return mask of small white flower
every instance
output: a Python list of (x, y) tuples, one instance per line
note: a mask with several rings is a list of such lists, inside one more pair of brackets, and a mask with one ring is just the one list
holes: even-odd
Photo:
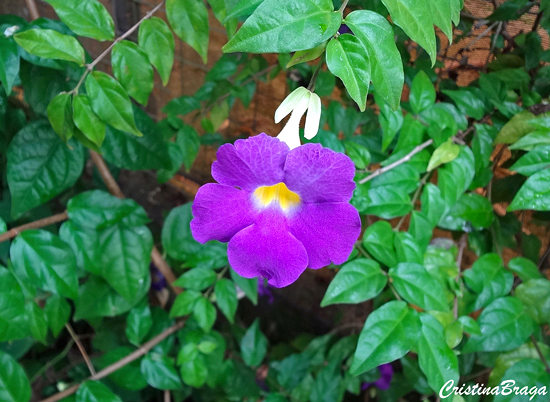
[(292, 149), (300, 146), (299, 127), (302, 116), (308, 111), (305, 124), (304, 135), (307, 140), (312, 139), (317, 133), (319, 128), (321, 112), (321, 101), (318, 95), (303, 87), (299, 87), (290, 94), (285, 99), (278, 108), (275, 113), (275, 123), (278, 123), (291, 112), (291, 117), (277, 137), (288, 145)]
[(15, 25), (10, 27), (9, 27), (5, 29), (4, 34), (5, 37), (11, 37), (19, 28), (19, 26)]

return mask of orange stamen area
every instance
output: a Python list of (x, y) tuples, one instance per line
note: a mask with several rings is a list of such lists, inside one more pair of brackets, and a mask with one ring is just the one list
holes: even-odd
[(287, 186), (281, 182), (271, 186), (263, 186), (256, 189), (253, 194), (260, 205), (265, 206), (275, 203), (284, 211), (286, 211), (300, 204), (300, 196), (287, 188)]

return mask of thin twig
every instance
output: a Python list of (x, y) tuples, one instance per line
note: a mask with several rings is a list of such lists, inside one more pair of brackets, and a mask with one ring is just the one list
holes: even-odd
[(164, 5), (165, 1), (163, 0), (151, 10), (145, 14), (143, 18), (141, 19), (125, 33), (119, 37), (103, 52), (91, 63), (87, 65), (87, 67), (85, 71), (81, 77), (77, 85), (72, 91), (75, 95), (78, 91), (88, 73), (90, 73), (99, 62), (110, 53), (114, 46), (121, 41), (125, 39), (133, 33), (144, 21), (148, 19)]
[(487, 35), (495, 26), (499, 24), (499, 21), (497, 21), (492, 24), (485, 30), (470, 42), (464, 49), (464, 50), (468, 50), (478, 41)]
[(349, 1), (350, 0), (344, 0), (342, 3), (341, 7), (339, 8), (338, 12), (343, 13), (343, 12), (347, 5)]
[(74, 340), (71, 339), (61, 353), (56, 356), (50, 361), (49, 361), (43, 366), (42, 366), (40, 370), (38, 370), (30, 380), (31, 385), (32, 384), (43, 374), (51, 367), (52, 367), (56, 364), (68, 354), (74, 343)]
[(315, 84), (319, 73), (322, 67), (323, 61), (322, 57), (315, 71), (314, 72), (307, 88), (307, 90), (313, 92), (315, 88)]
[(363, 184), (388, 171), (393, 169), (398, 166), (404, 163), (409, 161), (412, 157), (433, 143), (433, 139), (431, 139), (417, 146), (410, 152), (402, 158), (396, 161), (385, 167), (378, 169), (368, 176), (360, 180), (358, 184)]
[(66, 211), (61, 213), (25, 224), (11, 229), (8, 231), (0, 235), (0, 243), (10, 239), (16, 236), (20, 233), (25, 230), (32, 229), (37, 229), (51, 225), (68, 219), (68, 215)]
[[(91, 157), (98, 168), (98, 170), (110, 193), (119, 198), (125, 198), (125, 197), (120, 187), (112, 175), (102, 156), (93, 151), (90, 151)], [(181, 293), (181, 289), (172, 285), (172, 284), (177, 278), (158, 250), (154, 245), (151, 254), (151, 260), (166, 279), (170, 286), (176, 294)]]
[(90, 358), (89, 357), (78, 336), (75, 332), (71, 325), (68, 323), (66, 323), (65, 326), (74, 342), (75, 342), (89, 370), (92, 375), (95, 375), (96, 373)]
[(39, 13), (36, 5), (35, 0), (26, 0), (27, 7), (31, 16), (32, 19), (34, 20), (40, 18), (40, 14)]
[[(131, 353), (120, 360), (108, 366), (104, 369), (91, 376), (86, 380), (92, 380), (92, 381), (101, 379), (109, 375), (130, 363), (138, 359), (143, 356), (155, 346), (174, 333), (183, 327), (185, 321), (179, 321), (156, 336)], [(56, 402), (75, 393), (82, 384), (76, 384), (63, 391), (41, 401), (39, 402)]]
[[(459, 274), (455, 279), (456, 282), (459, 283), (459, 279), (464, 251), (466, 247), (467, 243), (467, 235), (465, 232), (461, 237), (459, 241), (459, 245), (456, 262), (457, 268), (458, 266)], [(458, 317), (458, 298), (455, 294), (453, 304), (453, 315), (456, 320)]]
[[(419, 185), (414, 194), (411, 200), (411, 203), (414, 209), (416, 201), (417, 201), (421, 193), (421, 191), (424, 186), (428, 180), (432, 173), (431, 171), (425, 174), (420, 181)], [(403, 223), (404, 223), (405, 219), (408, 215), (409, 214), (405, 214), (400, 220), (394, 229), (394, 231), (398, 232), (400, 228)]]
[(531, 334), (530, 338), (541, 360), (545, 367), (547, 372), (550, 373), (550, 366), (546, 358), (539, 347), (537, 341), (535, 337)]
[(164, 402), (171, 402), (171, 394), (169, 390), (165, 390), (164, 393)]

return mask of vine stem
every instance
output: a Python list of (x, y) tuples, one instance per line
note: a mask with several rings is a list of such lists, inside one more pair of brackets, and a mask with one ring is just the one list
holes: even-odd
[(163, 0), (151, 10), (144, 15), (138, 22), (122, 35), (119, 37), (104, 51), (91, 63), (87, 65), (86, 69), (75, 88), (70, 92), (77, 94), (79, 89), (87, 75), (91, 72), (98, 63), (109, 54), (115, 45), (129, 36), (146, 20), (152, 17), (152, 15), (160, 9), (164, 4), (166, 0)]
[(350, 0), (344, 0), (342, 3), (341, 7), (339, 8), (338, 12), (343, 13), (343, 12), (347, 5), (349, 1)]
[(68, 216), (67, 211), (45, 218), (35, 221), (13, 228), (6, 232), (0, 235), (0, 243), (13, 238), (25, 230), (33, 229), (37, 229), (51, 225), (55, 223), (61, 222), (67, 220)]
[[(91, 376), (87, 380), (95, 381), (103, 378), (109, 375), (130, 363), (138, 359), (143, 356), (155, 346), (174, 333), (183, 327), (185, 322), (183, 319), (162, 332), (144, 344), (139, 348), (133, 352), (102, 370)], [(39, 402), (56, 402), (73, 394), (78, 390), (81, 385), (81, 383), (72, 386), (63, 391), (41, 401)]]
[(531, 334), (530, 338), (541, 360), (545, 367), (547, 372), (550, 373), (550, 366), (546, 358), (539, 347), (537, 341), (535, 337)]
[(398, 166), (404, 163), (409, 161), (413, 156), (429, 146), (433, 143), (433, 139), (431, 139), (417, 146), (410, 152), (402, 158), (396, 161), (385, 167), (378, 169), (368, 176), (360, 180), (358, 184), (363, 184), (388, 171), (393, 169)]
[(91, 374), (95, 376), (96, 372), (90, 359), (78, 336), (75, 332), (71, 325), (68, 323), (66, 323), (65, 326), (74, 342), (75, 342), (79, 350), (82, 355), (85, 362)]
[(322, 57), (311, 79), (307, 88), (309, 91), (313, 92), (315, 88), (315, 84), (319, 73), (322, 67), (323, 62), (323, 58)]

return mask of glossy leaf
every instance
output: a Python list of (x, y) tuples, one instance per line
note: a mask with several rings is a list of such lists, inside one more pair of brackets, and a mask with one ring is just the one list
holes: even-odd
[(209, 31), (208, 12), (205, 5), (202, 1), (188, 0), (167, 0), (166, 5), (166, 11), (168, 20), (172, 28), (178, 37), (191, 46), (202, 58), (204, 63), (206, 63), (208, 50)]
[(357, 169), (365, 169), (369, 165), (371, 158), (370, 153), (366, 147), (353, 141), (345, 141), (344, 144), (346, 153), (354, 163)]
[(204, 268), (194, 268), (184, 273), (173, 283), (177, 286), (190, 289), (199, 291), (203, 290), (212, 285), (213, 285), (216, 279), (216, 273), (212, 269)]
[(166, 390), (176, 390), (181, 389), (182, 385), (179, 375), (172, 360), (166, 356), (159, 355), (155, 353), (149, 353), (141, 360), (141, 371), (148, 384), (157, 389)]
[(369, 10), (356, 10), (347, 15), (344, 22), (362, 42), (368, 51), (371, 66), (372, 80), (376, 91), (394, 110), (398, 108), (401, 97), (401, 93), (403, 88), (404, 76), (401, 57), (395, 43), (393, 29), (388, 20), (379, 14)]
[[(547, 393), (550, 386), (550, 375), (547, 371), (543, 363), (538, 359), (531, 359), (519, 360), (509, 368), (505, 373), (502, 379), (502, 383), (510, 384), (509, 380), (513, 382), (513, 388), (523, 392), (508, 392), (512, 387), (507, 387), (506, 393), (503, 391), (494, 397), (494, 402), (508, 402), (519, 401), (523, 399), (535, 402), (543, 402), (548, 398)], [(533, 387), (536, 391), (536, 396), (533, 392)], [(524, 389), (530, 391), (523, 393)]]
[(504, 297), (495, 300), (483, 310), (478, 320), (481, 332), (481, 336), (473, 334), (469, 339), (464, 348), (462, 353), (469, 353), (477, 351), (509, 351), (523, 344), (533, 331), (533, 324), (531, 318), (524, 314), (524, 306), (517, 298), (511, 297)]
[(466, 232), (470, 232), (474, 229), (481, 229), (490, 227), (494, 219), (493, 207), (490, 201), (486, 198), (476, 193), (468, 193), (461, 196), (457, 202), (439, 222), (440, 227), (451, 230), (462, 230)]
[(5, 89), (6, 95), (10, 95), (14, 83), (19, 73), (20, 61), (17, 46), (14, 41), (7, 38), (0, 37), (0, 82)]
[(256, 306), (258, 299), (258, 278), (243, 278), (238, 274), (230, 267), (230, 276), (233, 281), (244, 293), (250, 300)]
[(81, 66), (85, 64), (85, 55), (84, 50), (76, 38), (71, 36), (65, 35), (51, 29), (31, 29), (26, 31), (15, 34), (14, 38), (17, 43), (30, 54), (49, 59), (54, 59), (70, 61), (74, 62)]
[(448, 163), (452, 161), (458, 156), (460, 149), (458, 145), (454, 143), (452, 139), (450, 139), (445, 142), (436, 148), (431, 157), (428, 166), (428, 172), (443, 164)]
[(217, 312), (215, 308), (209, 300), (201, 296), (195, 303), (193, 309), (193, 315), (197, 321), (198, 325), (202, 329), (206, 332), (209, 332), (214, 324), (217, 316)]
[(22, 367), (8, 354), (0, 350), (0, 367), (3, 367), (0, 371), (0, 400), (7, 402), (28, 402), (31, 398), (31, 388), (27, 377)]
[(130, 343), (137, 346), (141, 345), (142, 341), (151, 329), (153, 324), (150, 307), (145, 304), (143, 304), (132, 309), (128, 315), (126, 321), (126, 326), (125, 333)]
[(450, 311), (446, 295), (444, 290), (439, 283), (421, 264), (406, 262), (399, 264), (389, 270), (389, 275), (396, 290), (404, 299), (426, 310)]
[(83, 148), (77, 143), (72, 140), (69, 144), (73, 149), (69, 148), (52, 129), (49, 123), (43, 120), (39, 120), (28, 125), (16, 134), (11, 142), (7, 152), (7, 177), (12, 199), (12, 216), (16, 218), (25, 212), (51, 199), (73, 185), (80, 176), (84, 166), (84, 155)]
[(444, 330), (443, 326), (432, 316), (428, 314), (420, 313), (421, 327), (421, 333), (418, 342), (418, 359), (419, 365), (426, 377), (430, 386), (434, 391), (439, 392), (448, 381), (452, 380), (456, 383), (459, 378), (459, 372), (458, 359), (446, 342)]
[(243, 360), (249, 366), (259, 366), (263, 360), (267, 352), (268, 341), (264, 334), (261, 332), (258, 319), (256, 319), (246, 332), (241, 341), (240, 347)]
[(305, 0), (298, 3), (288, 0), (265, 0), (258, 7), (252, 15), (248, 18), (240, 29), (222, 49), (225, 52), (235, 52), (242, 51), (250, 53), (281, 53), (304, 50), (312, 48), (327, 40), (336, 33), (342, 21), (341, 14), (334, 11), (332, 1), (328, 0)]
[(530, 111), (524, 111), (512, 117), (502, 128), (496, 137), (494, 141), (495, 144), (514, 144), (524, 136), (530, 132), (534, 131), (534, 127), (529, 123), (535, 117)]
[(76, 274), (76, 259), (70, 247), (58, 237), (49, 232), (42, 230), (28, 230), (21, 233), (11, 244), (10, 253), (16, 274), (23, 278), (28, 278), (35, 285), (44, 290), (76, 300), (78, 284)]
[(508, 208), (509, 211), (519, 210), (520, 209), (542, 211), (546, 211), (550, 210), (550, 169), (545, 169), (534, 174), (527, 179), (515, 196), (512, 202)]
[(231, 280), (225, 279), (221, 279), (216, 282), (214, 289), (214, 293), (216, 298), (216, 303), (218, 307), (231, 323), (233, 324), (238, 302), (237, 295), (235, 286)]
[(180, 367), (180, 372), (184, 383), (188, 385), (196, 388), (200, 388), (206, 382), (208, 374), (208, 368), (206, 364), (204, 359), (199, 355), (196, 359), (189, 361), (184, 362)]
[(431, 183), (427, 183), (424, 188), (421, 198), (421, 209), (431, 223), (434, 228), (438, 223), (445, 212), (446, 207), (445, 202), (441, 196), (441, 192), (438, 187)]
[(32, 337), (44, 344), (46, 344), (47, 335), (48, 331), (48, 327), (45, 315), (43, 310), (37, 305), (35, 301), (30, 300), (25, 302), (25, 307), (27, 315), (30, 320), (28, 322)]
[[(74, 97), (73, 102), (73, 107), (72, 116), (75, 126), (79, 129), (83, 136), (93, 144), (93, 150), (98, 151), (104, 141), (106, 130), (106, 125), (95, 113), (92, 108), (90, 101), (87, 95), (79, 95)], [(81, 139), (77, 137), (78, 133), (75, 133), (75, 137), (80, 140)]]
[(44, 308), (44, 313), (46, 317), (48, 326), (52, 332), (53, 336), (57, 338), (65, 326), (69, 319), (71, 314), (71, 307), (63, 297), (56, 295), (52, 295), (46, 300), (46, 304)]
[(196, 302), (201, 296), (201, 293), (196, 291), (190, 290), (186, 290), (178, 295), (175, 300), (170, 311), (170, 318), (178, 317), (188, 315), (192, 313)]
[(423, 255), (424, 253), (421, 247), (414, 237), (410, 233), (404, 232), (397, 232), (394, 240), (394, 244), (396, 252), (397, 258), (397, 262), (409, 262), (413, 263), (422, 264), (423, 260)]
[(458, 157), (446, 165), (438, 171), (438, 186), (441, 191), (441, 196), (449, 206), (453, 206), (456, 202), (469, 186), (473, 179), (475, 174), (475, 159), (471, 150), (467, 147), (462, 146)]
[(533, 279), (521, 284), (516, 288), (515, 295), (526, 307), (526, 312), (537, 324), (542, 325), (550, 322), (550, 281), (540, 278), (542, 279)]
[(510, 167), (510, 170), (513, 170), (523, 175), (528, 176), (532, 175), (546, 168), (550, 167), (550, 145), (536, 147), (520, 158)]
[(363, 245), (366, 249), (373, 257), (387, 266), (390, 267), (394, 266), (397, 262), (395, 252), (393, 247), (394, 241), (394, 233), (389, 222), (383, 221), (378, 221), (367, 228), (363, 236)]
[(76, 402), (122, 402), (122, 400), (117, 396), (105, 385), (98, 381), (91, 381), (91, 380), (83, 383), (78, 389), (76, 393)]
[(409, 97), (409, 101), (414, 113), (418, 114), (427, 109), (435, 103), (436, 94), (435, 89), (430, 79), (424, 71), (420, 71), (415, 77), (412, 84)]
[(156, 16), (142, 22), (139, 29), (138, 40), (139, 46), (146, 54), (150, 62), (157, 70), (162, 80), (164, 86), (166, 86), (170, 77), (174, 61), (175, 42), (171, 31), (167, 24), (161, 19)]
[(75, 130), (77, 130), (73, 121), (72, 112), (73, 111), (72, 98), (71, 94), (67, 93), (61, 93), (52, 99), (47, 108), (48, 118), (54, 131), (58, 134), (63, 141), (67, 142), (74, 134)]
[(332, 304), (345, 303), (355, 304), (363, 302), (377, 296), (383, 289), (387, 283), (387, 279), (380, 267), (375, 261), (361, 258), (344, 264), (330, 284), (321, 303), (321, 308)]
[(508, 268), (515, 273), (521, 280), (525, 282), (531, 279), (537, 279), (542, 278), (542, 276), (537, 265), (530, 260), (524, 257), (515, 257), (508, 262)]
[[(154, 72), (147, 55), (139, 46), (130, 41), (124, 40), (119, 42), (112, 48), (111, 61), (114, 76), (122, 85), (129, 95), (142, 105), (147, 105), (148, 99), (153, 89), (153, 82)], [(161, 53), (160, 49), (156, 50)]]
[(351, 375), (357, 375), (373, 369), (382, 364), (391, 362), (404, 356), (417, 341), (421, 330), (420, 321), (416, 312), (408, 307), (404, 301), (391, 301), (378, 308), (369, 315), (361, 332), (350, 370)]
[(483, 100), (478, 97), (473, 91), (466, 89), (462, 89), (458, 90), (444, 90), (441, 92), (450, 97), (457, 106), (462, 113), (468, 116), (472, 117), (477, 120), (481, 120), (484, 115), (484, 105)]
[(327, 46), (326, 62), (329, 69), (333, 74), (341, 79), (349, 94), (359, 107), (362, 112), (366, 107), (366, 100), (369, 87), (371, 71), (367, 50), (360, 40), (354, 36), (349, 34), (344, 34), (330, 41)]
[(134, 119), (131, 102), (126, 91), (114, 78), (102, 72), (95, 71), (88, 75), (85, 82), (87, 93), (89, 97), (93, 111), (98, 115), (101, 120), (119, 130), (127, 132), (139, 136), (143, 135), (136, 126)]

